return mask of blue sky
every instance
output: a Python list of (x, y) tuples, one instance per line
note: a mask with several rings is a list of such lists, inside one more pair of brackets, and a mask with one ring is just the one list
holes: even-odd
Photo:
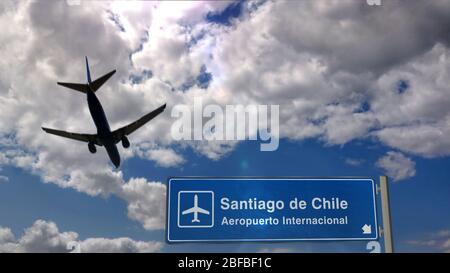
[[(91, 1), (78, 6), (40, 1), (32, 3), (5, 1), (0, 4), (0, 22), (15, 22), (0, 38), (1, 51), (0, 102), (3, 108), (0, 118), (0, 251), (65, 251), (68, 240), (79, 240), (87, 251), (169, 252), (194, 251), (367, 252), (364, 242), (314, 243), (297, 242), (287, 243), (166, 244), (164, 235), (165, 185), (170, 176), (363, 176), (375, 179), (384, 174), (390, 175), (391, 204), (395, 246), (399, 252), (450, 252), (449, 182), (450, 144), (447, 136), (450, 132), (450, 38), (442, 34), (448, 33), (450, 4), (409, 1), (409, 6), (397, 0), (385, 1), (381, 7), (368, 7), (364, 1), (334, 3), (325, 1), (150, 2)], [(170, 110), (177, 104), (191, 105), (194, 98), (223, 106), (231, 104), (280, 105), (280, 145), (275, 152), (260, 152), (260, 142), (244, 141), (237, 144), (211, 141), (174, 141), (170, 131), (173, 121)], [(90, 56), (91, 72), (94, 78), (116, 67), (118, 72), (97, 92), (113, 129), (122, 126), (165, 103), (169, 106), (164, 113), (130, 137), (131, 149), (119, 148), (123, 160), (119, 170), (114, 169), (103, 150), (92, 156), (84, 144), (46, 135), (41, 130), (41, 126), (88, 133), (95, 131), (83, 96), (55, 87), (58, 80), (85, 81), (83, 57)]]
[[(307, 141), (298, 143), (282, 140), (279, 149), (275, 152), (259, 152), (259, 143), (248, 141), (241, 144), (234, 152), (218, 161), (211, 161), (191, 151), (186, 151), (187, 164), (181, 168), (157, 168), (149, 160), (131, 159), (125, 162), (121, 168), (126, 177), (137, 176), (166, 181), (169, 176), (326, 176), (365, 176), (377, 179), (382, 173), (373, 163), (388, 149), (376, 143), (361, 141), (350, 143), (342, 147), (330, 147), (324, 148), (322, 144), (315, 141)], [(0, 199), (2, 203), (0, 210), (3, 225), (11, 227), (15, 234), (19, 234), (35, 220), (37, 215), (43, 219), (55, 221), (61, 230), (75, 230), (80, 234), (80, 238), (96, 237), (100, 235), (106, 237), (119, 237), (126, 236), (141, 240), (164, 240), (164, 231), (148, 232), (137, 223), (125, 217), (126, 203), (113, 196), (105, 198), (93, 198), (70, 189), (62, 189), (52, 184), (44, 183), (36, 176), (31, 175), (17, 168), (7, 167), (1, 172), (9, 177), (10, 181), (6, 183), (1, 183)], [(450, 208), (448, 200), (450, 186), (447, 179), (450, 174), (448, 169), (449, 159), (425, 159), (415, 158), (417, 165), (417, 175), (405, 181), (394, 183), (390, 185), (393, 226), (396, 249), (401, 252), (420, 251), (432, 251), (432, 249), (420, 248), (408, 243), (408, 241), (423, 237), (436, 230), (445, 230), (450, 224), (450, 220), (446, 215)], [(176, 244), (164, 246), (163, 251), (258, 251), (265, 248), (278, 248), (301, 252), (306, 251), (350, 251), (365, 252), (365, 243), (315, 243), (293, 242), (283, 244), (279, 243), (267, 244), (262, 243), (240, 244)], [(344, 162), (346, 158), (364, 159), (360, 166), (352, 166)]]

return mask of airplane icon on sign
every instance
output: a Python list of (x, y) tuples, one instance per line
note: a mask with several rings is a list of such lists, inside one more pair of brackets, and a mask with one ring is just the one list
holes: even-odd
[(183, 215), (194, 213), (194, 217), (192, 221), (193, 223), (196, 222), (200, 222), (199, 218), (198, 220), (198, 215), (199, 213), (209, 215), (210, 213), (209, 211), (199, 207), (198, 204), (198, 196), (196, 193), (194, 196), (194, 206), (188, 209), (183, 211), (182, 214)]

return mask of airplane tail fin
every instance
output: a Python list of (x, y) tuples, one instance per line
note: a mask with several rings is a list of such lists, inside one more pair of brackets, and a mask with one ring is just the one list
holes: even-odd
[(117, 70), (114, 70), (104, 75), (92, 82), (90, 72), (88, 60), (87, 55), (85, 58), (86, 62), (87, 84), (71, 83), (61, 82), (57, 82), (57, 84), (65, 87), (71, 89), (84, 93), (87, 93), (88, 88), (90, 87), (93, 92), (97, 91), (116, 71)]
[(92, 90), (94, 92), (98, 90), (116, 71), (117, 70), (114, 70), (104, 75), (92, 82), (90, 72), (88, 60), (87, 55), (86, 58), (86, 65), (87, 77), (88, 83)]
[(87, 80), (88, 84), (91, 84), (91, 79), (89, 65), (87, 56), (85, 56), (86, 66)]

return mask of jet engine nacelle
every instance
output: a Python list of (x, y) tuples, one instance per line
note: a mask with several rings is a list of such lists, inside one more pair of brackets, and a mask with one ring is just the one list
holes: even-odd
[(94, 143), (90, 142), (88, 144), (89, 151), (94, 154), (95, 152), (96, 154), (96, 148)]
[(128, 148), (130, 147), (130, 143), (126, 136), (123, 136), (121, 142), (122, 140), (122, 144), (123, 148)]

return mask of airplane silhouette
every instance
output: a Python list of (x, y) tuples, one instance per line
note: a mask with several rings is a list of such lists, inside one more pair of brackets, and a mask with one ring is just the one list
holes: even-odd
[(203, 209), (198, 206), (198, 197), (196, 193), (194, 196), (194, 207), (188, 209), (183, 211), (182, 214), (183, 215), (194, 213), (194, 217), (192, 221), (190, 222), (200, 222), (198, 219), (198, 213), (209, 215), (210, 214), (208, 210)]
[(120, 164), (120, 156), (116, 144), (121, 141), (124, 148), (129, 148), (130, 143), (127, 137), (129, 135), (164, 111), (166, 104), (163, 105), (132, 123), (111, 132), (111, 130), (102, 106), (95, 93), (116, 71), (116, 69), (91, 82), (91, 77), (89, 67), (88, 58), (86, 57), (87, 84), (58, 82), (57, 84), (86, 94), (90, 113), (97, 129), (97, 134), (82, 134), (63, 131), (42, 127), (43, 130), (47, 133), (80, 141), (87, 142), (89, 151), (92, 153), (96, 153), (96, 149), (95, 145), (104, 146), (111, 161), (117, 169)]

